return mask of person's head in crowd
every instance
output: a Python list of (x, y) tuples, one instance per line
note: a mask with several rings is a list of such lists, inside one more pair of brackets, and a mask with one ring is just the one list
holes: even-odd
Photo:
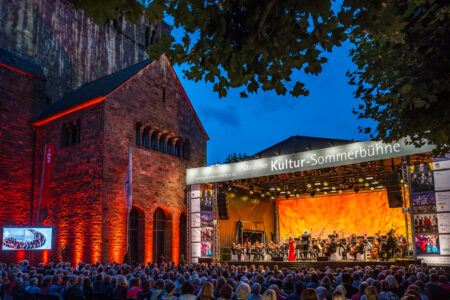
[(146, 280), (142, 280), (141, 282), (141, 286), (143, 291), (148, 292), (151, 290), (151, 285), (150, 281), (145, 279)]
[[(34, 278), (31, 278), (30, 282), (29, 280), (30, 286), (37, 286), (38, 284), (38, 280), (35, 276)], [(1, 279), (0, 280), (0, 286), (1, 284)], [(0, 277), (1, 278), (1, 275)]]
[(193, 294), (194, 290), (194, 287), (192, 283), (188, 281), (185, 281), (181, 287), (181, 293), (182, 295), (186, 295)]
[(342, 274), (342, 281), (344, 285), (351, 285), (353, 280), (352, 279), (351, 274), (347, 272)]
[(318, 298), (316, 292), (313, 288), (306, 288), (302, 293), (300, 299), (303, 300), (318, 300)]
[(277, 295), (280, 293), (280, 289), (279, 289), (278, 285), (274, 284), (272, 284), (269, 286), (269, 290), (270, 289), (274, 290)]
[(236, 289), (236, 295), (237, 299), (243, 300), (247, 299), (251, 292), (250, 286), (246, 283), (245, 282), (241, 282)]
[(294, 286), (295, 290), (295, 292), (297, 295), (301, 295), (303, 291), (306, 287), (304, 283), (301, 281), (296, 281)]
[(116, 284), (117, 287), (127, 287), (128, 285), (128, 283), (126, 277), (122, 275), (121, 275), (117, 277)]
[(342, 293), (342, 291), (334, 291), (332, 295), (332, 300), (345, 300), (346, 298), (345, 299), (345, 294)]
[(214, 299), (214, 286), (212, 282), (210, 281), (205, 281), (203, 284), (198, 298), (203, 300), (204, 299)]
[(364, 294), (366, 298), (366, 300), (377, 300), (378, 298), (378, 293), (379, 295), (377, 288), (373, 286), (370, 286), (366, 288)]
[(219, 295), (221, 299), (231, 299), (233, 294), (233, 287), (229, 284), (224, 284), (220, 290), (220, 291)]
[(76, 275), (71, 275), (69, 278), (68, 284), (68, 288), (72, 287), (73, 286), (77, 286), (78, 284), (78, 276)]
[(170, 280), (166, 280), (165, 285), (165, 291), (167, 295), (173, 295), (173, 294), (175, 290), (175, 284)]
[(320, 282), (320, 286), (323, 287), (328, 290), (331, 288), (331, 283), (330, 279), (326, 276), (322, 278)]
[(261, 294), (261, 292), (262, 288), (260, 283), (258, 282), (256, 282), (252, 284), (251, 289), (251, 294), (255, 295), (257, 296)]
[(267, 289), (263, 294), (261, 300), (276, 300), (276, 293), (275, 291), (271, 289)]
[(381, 291), (381, 282), (377, 280), (374, 280), (371, 285), (372, 286), (376, 288), (378, 293), (382, 292)]
[(327, 295), (327, 293), (328, 293), (326, 288), (321, 286), (320, 286), (316, 288), (316, 292), (318, 299), (318, 300), (322, 300), (326, 299)]

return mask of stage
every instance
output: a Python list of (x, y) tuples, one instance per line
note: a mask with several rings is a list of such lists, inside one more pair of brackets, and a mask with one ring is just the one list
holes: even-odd
[(278, 266), (280, 268), (312, 268), (319, 269), (322, 271), (327, 267), (334, 268), (332, 269), (360, 266), (358, 267), (375, 266), (386, 266), (388, 267), (392, 265), (407, 267), (411, 264), (421, 264), (421, 260), (407, 259), (397, 259), (399, 260), (383, 261), (353, 261), (349, 260), (337, 261), (324, 261), (308, 260), (289, 262), (291, 261), (224, 261), (221, 263), (225, 264), (237, 266), (249, 266), (253, 265), (257, 267), (261, 266), (266, 267), (273, 269), (274, 266)]

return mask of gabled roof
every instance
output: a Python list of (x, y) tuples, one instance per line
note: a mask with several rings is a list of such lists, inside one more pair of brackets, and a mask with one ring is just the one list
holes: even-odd
[[(122, 70), (99, 79), (85, 84), (74, 90), (59, 100), (54, 103), (49, 107), (38, 117), (31, 122), (35, 126), (39, 126), (59, 117), (89, 106), (96, 104), (105, 100), (110, 95), (119, 89), (129, 81), (133, 79), (138, 72), (151, 65), (154, 61), (149, 59), (143, 61)], [(167, 58), (164, 56), (187, 102), (189, 107), (193, 113), (196, 120), (200, 128), (204, 134), (207, 140), (209, 139), (192, 105)]]
[(93, 99), (100, 99), (105, 97), (111, 93), (123, 84), (134, 75), (152, 62), (151, 58), (143, 61), (117, 72), (85, 84), (74, 90), (59, 100), (55, 102), (49, 107), (38, 117), (32, 122), (35, 123), (62, 112), (83, 104)]
[(251, 158), (262, 158), (295, 153), (303, 152), (311, 150), (315, 150), (329, 147), (334, 146), (342, 145), (354, 142), (353, 140), (334, 139), (328, 138), (313, 137), (301, 136), (292, 136), (276, 144), (253, 155)]
[(32, 77), (37, 77), (41, 79), (45, 79), (45, 75), (41, 66), (31, 58), (24, 56), (4, 48), (0, 46), (0, 65), (19, 72), (28, 75)]

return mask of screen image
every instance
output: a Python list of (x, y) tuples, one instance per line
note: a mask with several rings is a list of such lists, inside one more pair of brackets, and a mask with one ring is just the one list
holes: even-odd
[(436, 203), (436, 197), (435, 193), (419, 193), (421, 194), (416, 194), (412, 195), (412, 206), (418, 206), (435, 205)]
[(411, 173), (415, 172), (417, 173), (424, 172), (428, 171), (433, 170), (433, 165), (432, 163), (424, 162), (415, 162), (414, 165), (410, 166), (411, 172)]
[(201, 240), (204, 241), (212, 241), (213, 235), (213, 228), (211, 227), (202, 227), (201, 230)]
[(208, 256), (212, 256), (212, 243), (210, 242), (202, 242), (201, 245), (201, 256), (203, 257)]
[(52, 243), (52, 228), (48, 227), (7, 227), (3, 229), (3, 233), (2, 250), (40, 250), (51, 249)]
[(208, 190), (210, 189), (202, 191), (202, 195), (201, 199), (200, 206), (201, 211), (212, 211), (212, 190)]
[(202, 212), (200, 215), (201, 221), (201, 225), (202, 227), (207, 226), (212, 227), (213, 225), (213, 213), (211, 212)]
[(437, 233), (438, 231), (438, 222), (437, 215), (435, 214), (422, 214), (420, 215), (414, 215), (414, 226), (415, 232), (416, 234), (425, 233)]
[(416, 248), (417, 254), (438, 254), (440, 253), (439, 248), (439, 244), (438, 235), (416, 235), (415, 238)]
[(312, 228), (311, 236), (316, 237), (322, 233), (322, 238), (332, 234), (334, 230), (340, 235), (347, 237), (353, 234), (360, 236), (367, 234), (371, 236), (380, 231), (382, 235), (395, 228), (397, 236), (401, 234), (406, 235), (404, 215), (401, 208), (389, 208), (386, 190), (379, 192), (375, 192), (351, 194), (331, 196), (308, 198), (290, 198), (286, 200), (277, 201), (278, 205), (280, 229), (280, 239), (287, 240), (289, 236), (296, 237), (300, 235), (306, 230), (310, 231)]
[(434, 179), (432, 170), (427, 172), (422, 172), (416, 173), (416, 172), (411, 174), (411, 186), (412, 192), (417, 192), (434, 191)]

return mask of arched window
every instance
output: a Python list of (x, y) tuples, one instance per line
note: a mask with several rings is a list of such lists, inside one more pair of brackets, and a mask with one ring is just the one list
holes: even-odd
[(158, 150), (158, 136), (159, 132), (158, 131), (154, 131), (152, 134), (151, 139), (151, 149), (156, 150)]
[(135, 130), (136, 128), (135, 141), (136, 145), (141, 145), (141, 129), (142, 125), (141, 122), (136, 122), (136, 126)]
[(173, 138), (170, 138), (167, 143), (167, 153), (171, 155), (174, 155), (173, 142)]
[(61, 147), (67, 147), (73, 145), (79, 144), (80, 142), (80, 122), (79, 118), (76, 122), (72, 122), (64, 124), (63, 123), (61, 134)]
[(129, 214), (129, 225), (128, 230), (129, 248), (128, 250), (132, 263), (140, 262), (144, 261), (144, 255), (145, 249), (144, 245), (145, 237), (145, 215), (144, 210), (138, 207), (133, 206)]
[(153, 230), (153, 261), (160, 261), (162, 255), (166, 260), (170, 261), (172, 258), (172, 217), (169, 211), (166, 211), (159, 207), (154, 211)]
[(160, 152), (165, 153), (166, 151), (166, 135), (161, 135), (159, 142), (159, 150)]
[(179, 255), (180, 261), (180, 263), (183, 255), (185, 262), (187, 259), (187, 220), (186, 213), (182, 213), (180, 216), (179, 221)]
[(183, 158), (187, 160), (190, 160), (190, 144), (189, 140), (186, 140), (183, 145), (182, 152)]
[(80, 143), (80, 121), (79, 118), (76, 122), (71, 124), (71, 145), (75, 145)]
[(180, 140), (178, 140), (175, 145), (174, 155), (177, 157), (180, 157), (181, 155), (181, 144)]
[(71, 133), (70, 126), (67, 124), (63, 124), (62, 128), (61, 141), (61, 148), (69, 146), (71, 141)]
[(146, 127), (143, 132), (142, 139), (142, 143), (144, 147), (149, 148), (150, 148), (150, 136), (149, 138), (150, 127)]

